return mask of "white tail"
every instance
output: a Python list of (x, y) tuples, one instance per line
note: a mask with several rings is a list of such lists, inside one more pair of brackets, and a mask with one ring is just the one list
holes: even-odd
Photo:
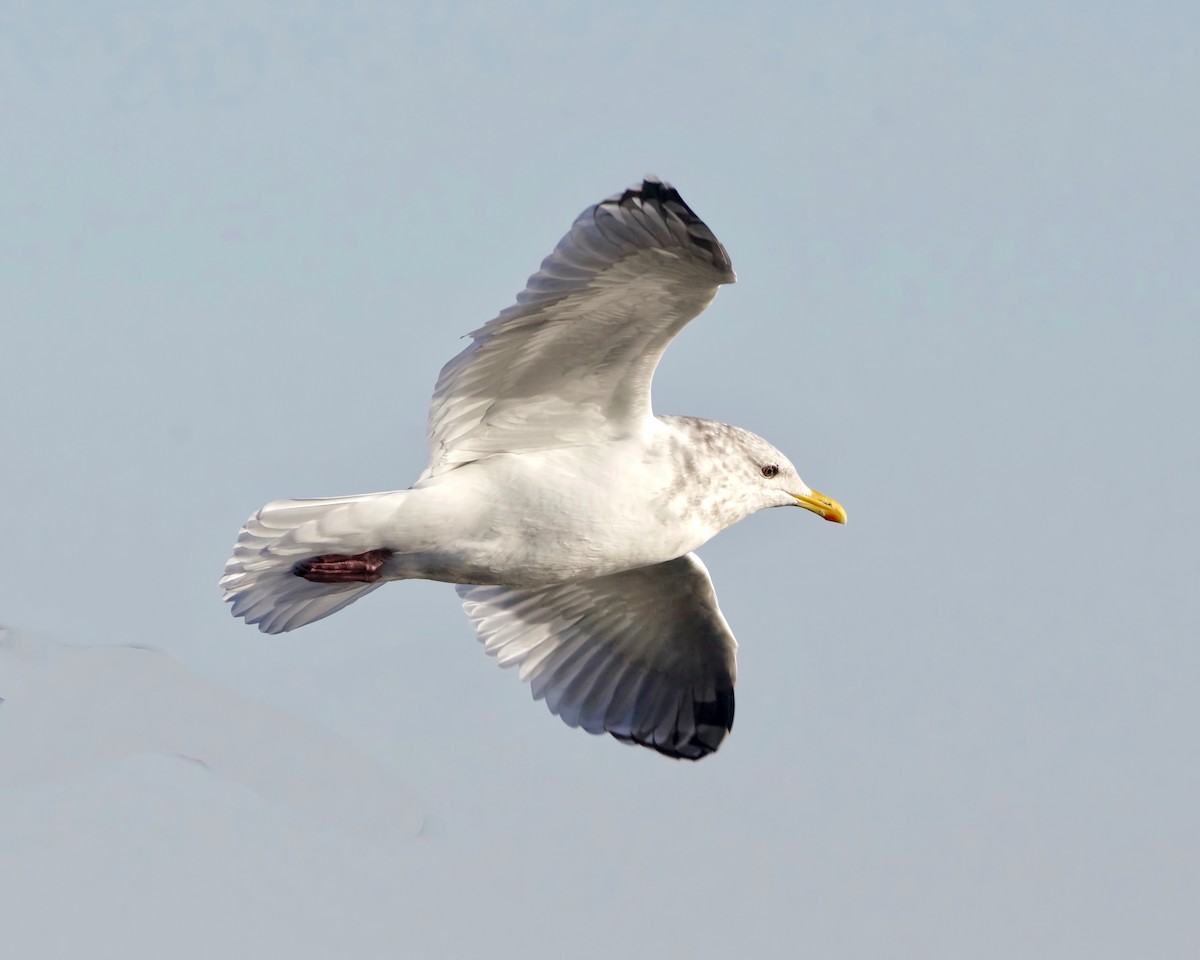
[(294, 574), (295, 564), (307, 558), (324, 554), (358, 554), (382, 546), (378, 541), (380, 527), (397, 510), (407, 491), (390, 492), (325, 499), (275, 501), (265, 505), (245, 522), (219, 584), (234, 615), (270, 634), (289, 631), (332, 614), (380, 586), (385, 580), (368, 583), (316, 583)]

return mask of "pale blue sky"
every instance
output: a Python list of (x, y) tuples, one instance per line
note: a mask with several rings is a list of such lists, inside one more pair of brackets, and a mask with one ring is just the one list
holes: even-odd
[[(39, 636), (36, 668), (0, 658), (0, 746), (15, 743), (11, 716), (53, 716), (31, 693), (77, 675), (75, 645), (154, 646), (192, 670), (189, 689), (289, 718), (404, 784), (429, 819), (408, 843), (246, 781), (135, 746), (108, 766), (0, 783), (0, 929), (23, 957), (611, 956), (1191, 958), (1200, 953), (1200, 770), (1197, 753), (1200, 340), (1200, 15), (1193, 4), (526, 4), (0, 3), (0, 465), (0, 620)], [(725, 419), (764, 434), (851, 515), (844, 529), (789, 510), (757, 515), (702, 550), (740, 644), (737, 726), (717, 756), (690, 766), (567, 729), (483, 655), (449, 586), (400, 583), (295, 634), (268, 639), (228, 615), (215, 584), (242, 519), (266, 500), (406, 486), (424, 466), (424, 412), (436, 373), (470, 331), (504, 308), (580, 210), (651, 171), (673, 182), (728, 248), (740, 278), (669, 351), (655, 384), (657, 410)], [(97, 684), (54, 731), (27, 722), (22, 757), (130, 705)], [(212, 730), (250, 757), (272, 745), (244, 711), (212, 710)], [(343, 408), (310, 402), (316, 390), (352, 397)]]

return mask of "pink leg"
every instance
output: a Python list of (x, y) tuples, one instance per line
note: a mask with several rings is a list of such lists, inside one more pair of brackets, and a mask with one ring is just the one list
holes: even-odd
[(382, 578), (381, 570), (386, 561), (393, 555), (393, 551), (386, 549), (378, 549), (355, 555), (342, 555), (334, 554), (317, 556), (298, 562), (293, 569), (294, 574), (312, 582), (321, 583), (337, 583), (354, 582), (373, 583)]

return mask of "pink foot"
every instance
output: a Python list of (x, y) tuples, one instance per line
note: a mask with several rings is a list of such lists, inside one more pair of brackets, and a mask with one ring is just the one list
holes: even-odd
[(354, 582), (373, 583), (382, 578), (381, 570), (386, 561), (393, 555), (393, 551), (388, 549), (378, 549), (355, 555), (344, 555), (334, 554), (317, 556), (298, 562), (293, 569), (294, 574), (312, 582), (321, 583), (337, 583)]

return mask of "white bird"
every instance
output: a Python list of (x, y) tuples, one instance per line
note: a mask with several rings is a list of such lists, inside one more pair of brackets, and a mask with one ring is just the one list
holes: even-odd
[(291, 630), (332, 614), (388, 581), (418, 578), (454, 583), (481, 642), (503, 667), (517, 666), (521, 678), (566, 724), (646, 746), (669, 756), (697, 759), (717, 750), (733, 723), (736, 640), (719, 608), (707, 570), (694, 551), (720, 531), (765, 507), (800, 506), (834, 522), (847, 520), (841, 504), (807, 487), (791, 463), (768, 442), (741, 428), (695, 418), (654, 416), (651, 407), (651, 377), (670, 340), (736, 277), (724, 247), (670, 185), (651, 177), (584, 211), (511, 306), (472, 335), (473, 342), (441, 370), (428, 417), (429, 466), (410, 489), (318, 500), (271, 501), (246, 521), (220, 583), (234, 614), (270, 634)]

